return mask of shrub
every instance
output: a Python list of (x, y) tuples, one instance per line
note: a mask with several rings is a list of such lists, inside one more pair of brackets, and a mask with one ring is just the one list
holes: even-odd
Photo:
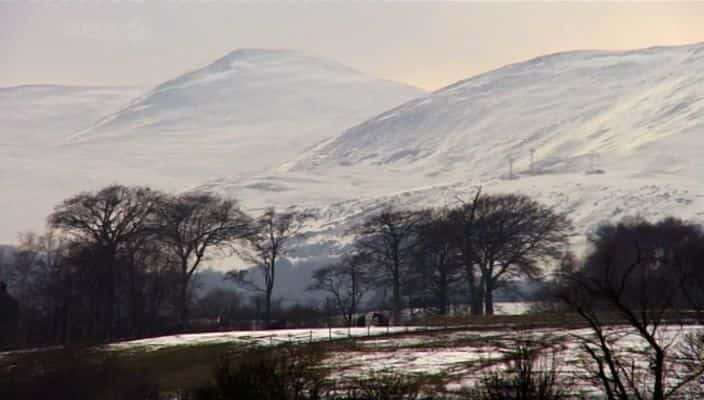
[(505, 370), (490, 373), (481, 378), (479, 387), (467, 395), (470, 400), (561, 400), (573, 397), (566, 390), (559, 380), (559, 374), (554, 355), (550, 360), (540, 357), (539, 351), (527, 345), (521, 345)]
[(247, 399), (274, 400), (309, 400), (322, 399), (328, 387), (325, 371), (318, 367), (322, 355), (312, 346), (301, 347), (289, 346), (282, 346), (272, 349), (257, 349), (239, 353), (234, 357), (221, 357), (214, 374), (214, 386), (201, 388), (189, 394), (188, 398), (196, 400), (214, 400)]
[(28, 400), (41, 399), (64, 400), (159, 400), (159, 386), (143, 371), (131, 370), (121, 367), (117, 361), (111, 358), (78, 351), (63, 350), (44, 354), (38, 354), (33, 357), (23, 357), (22, 362), (0, 371), (0, 399)]

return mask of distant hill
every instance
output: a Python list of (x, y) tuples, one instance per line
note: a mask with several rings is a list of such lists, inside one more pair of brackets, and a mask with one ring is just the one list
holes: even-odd
[(224, 173), (242, 173), (271, 168), (292, 157), (323, 139), (335, 136), (342, 130), (397, 105), (423, 94), (422, 90), (407, 85), (368, 76), (336, 62), (290, 50), (245, 49), (234, 51), (209, 65), (169, 80), (147, 92), (124, 108), (103, 118), (95, 124), (73, 136), (66, 145), (102, 152), (108, 146), (112, 154), (118, 154), (139, 163), (157, 159), (164, 173), (198, 175), (205, 178)]

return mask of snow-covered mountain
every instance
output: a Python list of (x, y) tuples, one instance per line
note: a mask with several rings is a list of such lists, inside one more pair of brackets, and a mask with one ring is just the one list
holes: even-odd
[(346, 239), (335, 240), (343, 231), (383, 202), (391, 201), (407, 207), (451, 205), (460, 197), (467, 199), (480, 184), (485, 192), (523, 192), (568, 213), (576, 225), (574, 241), (576, 251), (583, 250), (584, 235), (601, 222), (638, 214), (652, 219), (670, 215), (704, 221), (704, 161), (700, 155), (704, 149), (704, 44), (656, 48), (630, 51), (578, 51), (545, 56), (492, 71), (452, 85), (402, 105), (347, 130), (288, 163), (279, 172), (240, 179), (220, 178), (202, 187), (243, 198), (246, 204), (278, 204), (295, 203), (318, 209), (323, 217), (312, 230), (303, 253), (316, 257), (332, 254), (347, 245)]
[(118, 110), (141, 93), (143, 89), (128, 87), (90, 87), (47, 85), (26, 85), (0, 88), (0, 126), (2, 130), (0, 144), (5, 146), (40, 145), (54, 144), (65, 140), (76, 132), (90, 126), (97, 120), (107, 114)]
[(368, 76), (335, 62), (287, 50), (237, 50), (205, 67), (169, 80), (145, 92), (118, 88), (77, 88), (57, 86), (31, 86), (0, 89), (0, 184), (3, 188), (0, 209), (9, 210), (1, 219), (0, 241), (13, 242), (17, 232), (42, 228), (44, 219), (61, 200), (80, 191), (93, 190), (112, 183), (141, 184), (171, 191), (185, 190), (212, 178), (227, 175), (249, 176), (247, 171), (273, 169), (284, 160), (293, 158), (304, 149), (355, 124), (424, 93), (414, 87)]
[(159, 159), (163, 170), (173, 169), (183, 173), (182, 166), (188, 166), (186, 173), (199, 175), (204, 179), (215, 174), (255, 171), (272, 167), (326, 138), (335, 136), (342, 130), (424, 93), (419, 89), (407, 85), (371, 77), (332, 61), (289, 50), (262, 50), (251, 49), (234, 51), (209, 65), (170, 80), (154, 88), (122, 109), (103, 118), (94, 125), (78, 133), (67, 142), (68, 146), (99, 149), (107, 143), (116, 152), (140, 162)]
[(291, 258), (291, 282), (286, 283), (286, 297), (299, 296), (311, 270), (343, 251), (350, 241), (343, 232), (389, 200), (405, 207), (452, 205), (458, 197), (469, 198), (479, 184), (485, 192), (523, 192), (570, 214), (576, 226), (574, 241), (577, 252), (584, 243), (584, 234), (600, 222), (638, 213), (650, 219), (670, 215), (704, 221), (704, 116), (704, 44), (618, 52), (580, 51), (548, 55), (476, 76), (429, 94), (399, 84), (368, 77), (338, 64), (290, 51), (238, 50), (206, 67), (164, 83), (77, 133), (58, 147), (27, 146), (22, 154), (15, 148), (0, 161), (0, 182), (6, 190), (0, 198), (0, 208), (14, 212), (4, 216), (2, 239), (12, 238), (17, 230), (36, 228), (53, 205), (70, 194), (113, 182), (148, 184), (166, 190), (205, 189), (236, 197), (252, 212), (269, 205), (284, 206), (295, 204), (318, 211), (320, 218), (311, 226), (296, 256)]
[(459, 82), (382, 114), (348, 130), (334, 140), (322, 144), (289, 167), (294, 170), (336, 170), (336, 174), (366, 167), (403, 171), (402, 175), (417, 179), (427, 177), (435, 179), (496, 176), (500, 173), (508, 173), (509, 158), (514, 159), (514, 171), (529, 171), (531, 149), (534, 153), (534, 170), (550, 173), (583, 171), (589, 167), (590, 159), (602, 169), (640, 174), (662, 173), (693, 177), (702, 175), (704, 168), (700, 155), (704, 139), (704, 44), (690, 46), (648, 49), (622, 52), (580, 51), (549, 55), (512, 65)]

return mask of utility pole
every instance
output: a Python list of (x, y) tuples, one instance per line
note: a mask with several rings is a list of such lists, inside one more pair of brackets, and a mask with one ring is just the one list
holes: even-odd
[(514, 156), (510, 154), (509, 154), (507, 158), (509, 166), (508, 177), (508, 179), (513, 179), (513, 170)]
[(593, 151), (588, 154), (589, 162), (589, 168), (588, 173), (595, 173), (594, 162), (596, 155), (597, 154), (593, 152)]

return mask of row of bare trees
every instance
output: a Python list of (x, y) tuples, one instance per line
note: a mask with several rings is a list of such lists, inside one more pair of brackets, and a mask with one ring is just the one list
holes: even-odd
[(403, 308), (408, 305), (404, 298), (418, 299), (425, 305), (432, 304), (443, 314), (447, 313), (456, 292), (461, 292), (460, 301), (469, 303), (473, 315), (494, 314), (494, 292), (515, 278), (540, 278), (544, 265), (558, 261), (564, 256), (572, 226), (566, 216), (526, 196), (510, 194), (483, 194), (480, 189), (471, 201), (464, 202), (453, 208), (410, 210), (398, 209), (388, 206), (352, 229), (355, 240), (352, 251), (337, 263), (316, 272), (311, 289), (328, 291), (349, 323), (369, 286), (381, 286), (390, 291), (392, 316), (395, 323), (400, 323)]
[[(269, 209), (255, 219), (245, 214), (233, 200), (206, 193), (167, 194), (144, 187), (113, 185), (97, 191), (77, 194), (58, 205), (48, 219), (48, 234), (25, 236), (8, 271), (13, 275), (13, 290), (22, 294), (22, 300), (45, 325), (40, 329), (54, 341), (69, 342), (76, 338), (98, 338), (135, 337), (154, 333), (154, 325), (182, 326), (188, 321), (194, 275), (211, 258), (235, 255), (251, 270), (232, 270), (226, 277), (243, 288), (254, 291), (263, 301), (263, 321), (270, 325), (278, 265), (290, 252), (313, 214), (293, 209), (282, 210)], [(351, 250), (336, 263), (315, 272), (310, 289), (329, 293), (330, 301), (349, 324), (370, 291), (388, 290), (394, 323), (400, 323), (402, 309), (412, 303), (436, 306), (444, 315), (453, 301), (469, 302), (473, 315), (494, 313), (494, 292), (506, 283), (518, 277), (539, 278), (542, 265), (562, 257), (571, 227), (567, 217), (523, 195), (488, 195), (478, 191), (474, 197), (453, 208), (408, 210), (387, 206), (371, 214), (347, 232), (355, 238)]]
[[(13, 290), (26, 310), (23, 316), (26, 341), (70, 343), (74, 340), (108, 340), (120, 337), (136, 337), (157, 333), (157, 329), (177, 329), (188, 321), (194, 277), (206, 261), (213, 258), (237, 254), (246, 262), (260, 267), (265, 274), (266, 320), (270, 317), (273, 283), (277, 259), (285, 253), (290, 239), (298, 232), (307, 215), (293, 209), (280, 212), (270, 208), (259, 218), (251, 218), (240, 209), (236, 201), (205, 193), (167, 194), (144, 187), (132, 187), (113, 185), (94, 192), (81, 193), (62, 202), (48, 218), (48, 233), (41, 235), (27, 234), (0, 271), (1, 279), (11, 281)], [(254, 285), (249, 280), (241, 280), (242, 285)]]

